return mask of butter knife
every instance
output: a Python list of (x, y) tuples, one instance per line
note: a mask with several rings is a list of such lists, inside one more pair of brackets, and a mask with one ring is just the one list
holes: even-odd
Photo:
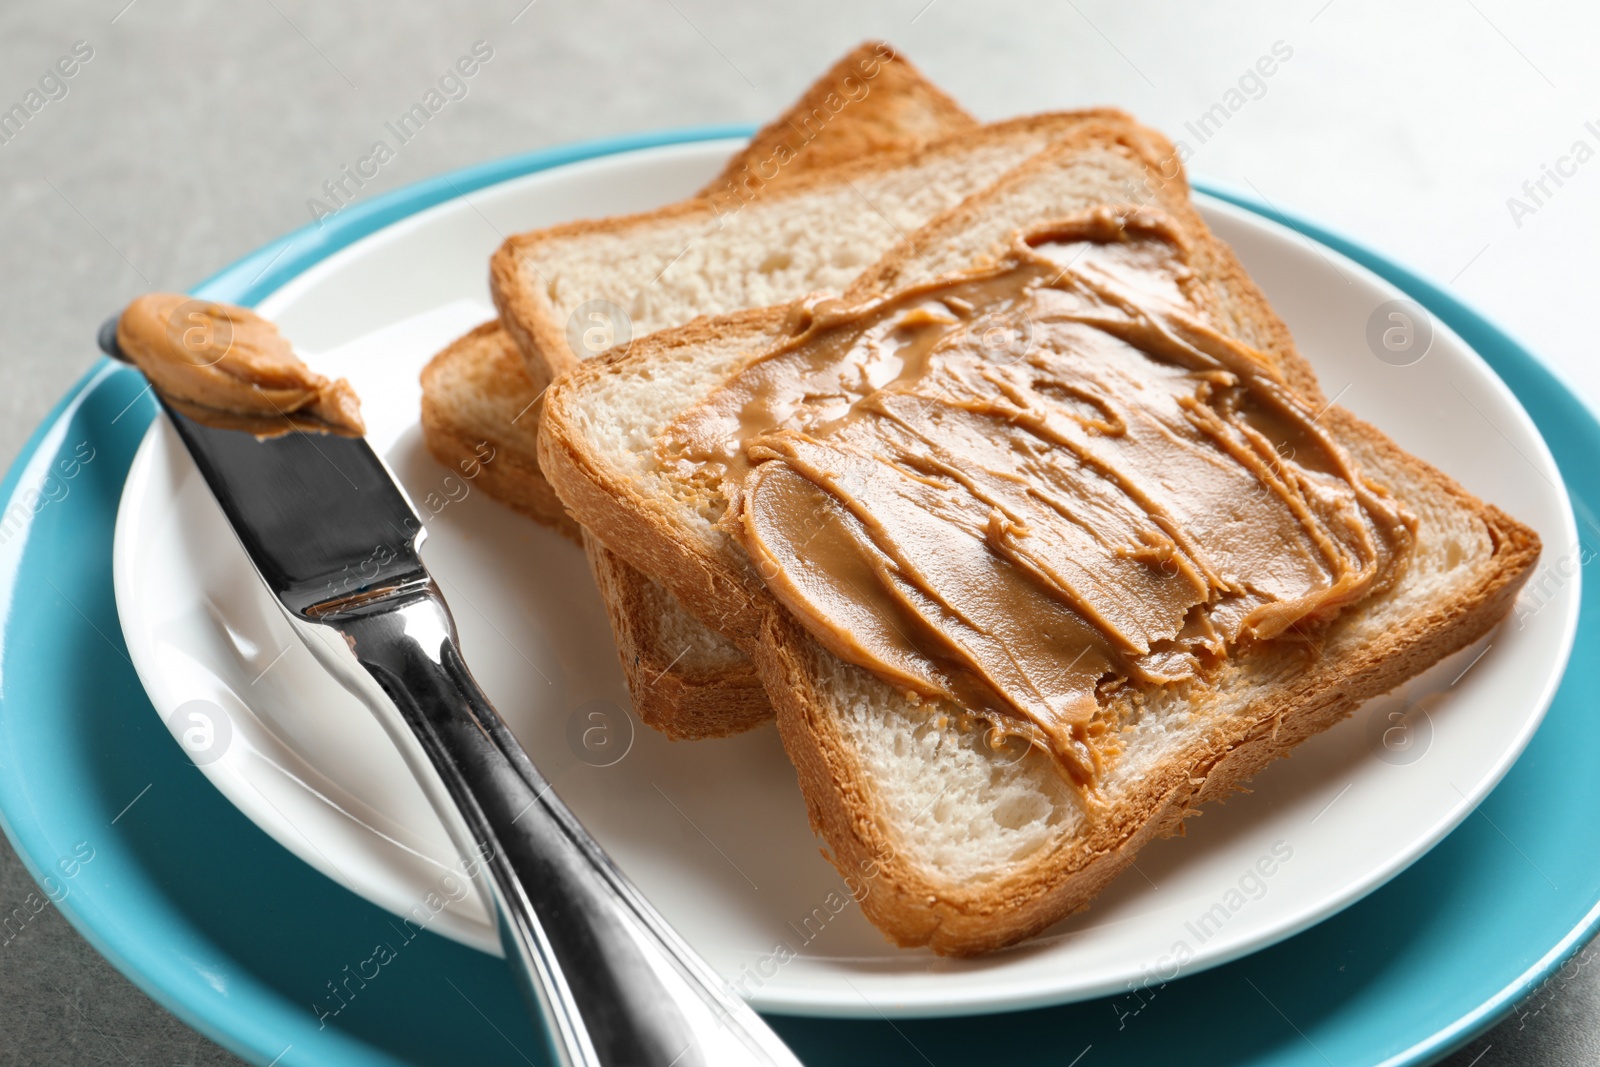
[[(675, 932), (624, 876), (553, 791), (501, 719), (463, 661), (449, 607), (418, 554), (427, 532), (405, 494), (365, 439), (297, 432), (261, 439), (241, 430), (211, 428), (161, 402), (263, 582), (318, 661), (377, 716), (427, 794), (462, 855), (474, 859), (482, 886), (493, 903), (505, 955), (545, 1026), (553, 1060), (564, 1067), (702, 1067), (800, 1064), (780, 1039)], [(121, 361), (114, 316), (98, 334), (101, 349)]]

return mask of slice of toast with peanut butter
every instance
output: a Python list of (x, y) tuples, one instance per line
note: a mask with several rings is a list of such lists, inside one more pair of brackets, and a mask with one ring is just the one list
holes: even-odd
[(877, 864), (862, 910), (897, 944), (970, 955), (1020, 941), (1086, 905), (1148, 840), (1174, 833), (1199, 804), (1225, 796), (1273, 759), (1485, 633), (1502, 618), (1538, 558), (1538, 536), (1323, 398), (1312, 371), (1257, 288), (1195, 212), (1175, 156), (1157, 135), (1108, 122), (1088, 125), (910, 236), (834, 301), (737, 312), (658, 333), (561, 378), (546, 395), (539, 459), (553, 488), (584, 528), (749, 654), (770, 696), (814, 826), (840, 870)]

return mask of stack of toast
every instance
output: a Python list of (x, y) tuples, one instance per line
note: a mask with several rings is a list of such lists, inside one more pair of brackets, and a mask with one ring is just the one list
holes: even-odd
[[(965, 956), (1017, 942), (1085, 905), (1151, 839), (1176, 832), (1198, 804), (1225, 795), (1275, 757), (1483, 634), (1503, 616), (1540, 551), (1533, 531), (1475, 498), (1324, 397), (1313, 371), (1244, 269), (1198, 216), (1171, 142), (1115, 110), (1066, 111), (980, 125), (887, 45), (870, 42), (844, 57), (692, 199), (650, 213), (563, 225), (511, 237), (494, 256), (489, 275), (499, 315), (443, 350), (424, 371), (422, 423), (430, 450), (446, 466), (475, 461), (486, 442), (495, 452), (476, 483), (503, 503), (582, 542), (606, 605), (638, 717), (677, 740), (725, 736), (775, 720), (829, 859), (844, 872), (875, 868), (862, 910), (895, 943)], [(1391, 575), (1356, 600), (1315, 611), (1285, 633), (1239, 640), (1182, 682), (1106, 685), (1096, 694), (1093, 780), (1067, 776), (1048, 746), (1001, 735), (1008, 716), (888, 675), (822, 630), (751, 553), (737, 493), (715, 493), (716, 466), (669, 460), (664, 444), (684, 417), (761, 361), (816, 341), (823, 308), (872, 308), (1015, 262), (1019, 240), (1068, 219), (1158, 217), (1182, 283), (1173, 319), (1205, 344), (1235, 346), (1272, 393), (1312, 419), (1358, 492), (1405, 516)], [(610, 347), (575, 342), (596, 313)]]

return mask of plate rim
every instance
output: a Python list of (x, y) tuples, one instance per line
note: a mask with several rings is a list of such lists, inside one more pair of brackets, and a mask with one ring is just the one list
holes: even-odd
[[(229, 299), (249, 300), (276, 288), (294, 274), (389, 223), (476, 188), (571, 162), (662, 145), (749, 135), (751, 126), (722, 126), (672, 130), (563, 145), (480, 164), (402, 188), (350, 209), (330, 225), (308, 225), (268, 244), (208, 278), (195, 292), (229, 291)], [(1592, 419), (1597, 417), (1593, 404), (1573, 387), (1561, 369), (1539, 359), (1512, 334), (1394, 258), (1378, 254), (1301, 215), (1288, 214), (1219, 183), (1196, 180), (1196, 188), (1244, 210), (1283, 224), (1336, 250), (1428, 304), (1431, 312), (1453, 328), (1461, 321), (1500, 336), (1572, 398)], [(1553, 972), (1600, 924), (1599, 902), (1569, 932), (1500, 992), (1462, 1015), (1456, 1022), (1387, 1061), (1395, 1064), (1441, 1054), (1491, 1023)], [(77, 930), (133, 981), (180, 1018), (237, 1052), (255, 1052), (256, 1045), (243, 1046), (240, 1022), (239, 1012), (192, 1012), (187, 1003), (169, 996), (153, 974), (130, 964), (141, 953), (123, 953), (68, 902), (60, 908)], [(0, 497), (12, 495), (30, 462), (63, 419), (114, 370), (103, 360), (88, 369), (35, 429), (0, 483)], [(0, 823), (37, 881), (39, 867), (25, 843), (30, 835), (10, 818), (8, 805), (0, 805)], [(313, 238), (295, 257), (287, 253), (308, 235)], [(233, 1020), (229, 1029), (211, 1019), (211, 1014)], [(253, 280), (240, 284), (253, 271)]]

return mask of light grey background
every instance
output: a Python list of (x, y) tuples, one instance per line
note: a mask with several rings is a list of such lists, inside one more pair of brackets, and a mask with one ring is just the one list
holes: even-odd
[[(1582, 142), (1600, 151), (1600, 10), (1589, 4), (1456, 0), (1398, 5), (1377, 0), (1296, 0), (1286, 3), (974, 3), (958, 0), (722, 7), (699, 0), (588, 4), (565, 0), (339, 5), (300, 0), (8, 2), (0, 13), (0, 109), (17, 102), (79, 40), (94, 56), (0, 153), (0, 460), (8, 464), (43, 414), (96, 357), (89, 339), (103, 317), (145, 289), (183, 289), (310, 217), (307, 202), (480, 39), (495, 50), (465, 99), (451, 104), (362, 191), (363, 197), (460, 165), (566, 141), (682, 125), (765, 121), (848, 47), (869, 36), (889, 39), (981, 118), (1096, 103), (1120, 105), (1195, 149), (1189, 167), (1315, 217), (1421, 269), (1511, 328), (1593, 401), (1600, 397), (1600, 361), (1594, 358), (1592, 253), (1600, 239), (1600, 158), (1588, 159), (1535, 197), (1524, 190)], [(152, 1005), (48, 909), (0, 951), (0, 1064), (213, 1064), (238, 1062)], [(1572, 965), (1500, 1027), (1450, 1059), (1451, 1067), (1595, 1063), (1600, 1057), (1598, 968)], [(1187, 128), (1280, 40), (1293, 53), (1259, 93), (1203, 144)], [(0, 845), (0, 911), (9, 912), (34, 887), (13, 855)]]

